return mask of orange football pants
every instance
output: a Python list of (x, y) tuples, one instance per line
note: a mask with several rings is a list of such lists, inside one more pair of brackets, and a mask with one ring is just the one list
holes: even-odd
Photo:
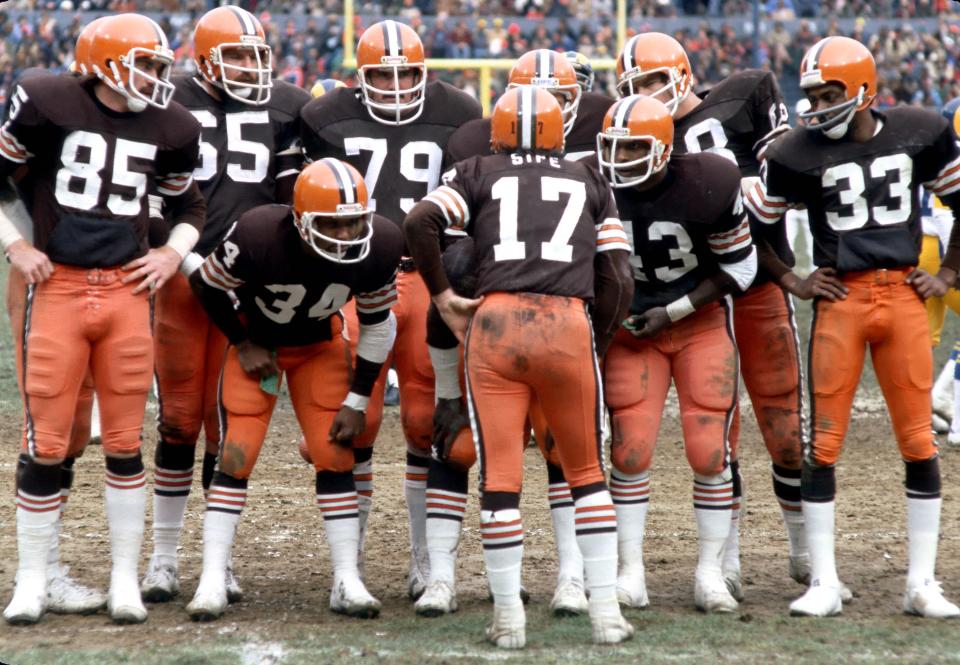
[(686, 457), (695, 474), (714, 477), (724, 471), (730, 460), (728, 437), (730, 424), (738, 398), (738, 358), (725, 306), (713, 303), (677, 322), (652, 339), (638, 339), (622, 327), (616, 334), (605, 356), (604, 373), (606, 403), (611, 413), (612, 429), (611, 457), (614, 468), (625, 474), (639, 474), (650, 468), (666, 399), (672, 378), (677, 388)]
[(524, 444), (528, 413), (535, 396), (554, 439), (566, 481), (574, 488), (603, 482), (601, 424), (601, 386), (591, 327), (583, 301), (579, 299), (526, 293), (488, 293), (472, 319), (465, 345), (465, 356), (469, 407), (480, 452), (481, 491), (519, 493), (522, 485)]
[(871, 270), (843, 275), (842, 280), (849, 290), (845, 300), (834, 302), (815, 300), (809, 352), (811, 407), (813, 433), (808, 456), (815, 465), (830, 466), (837, 462), (848, 427), (853, 400), (863, 368), (865, 352), (868, 345), (878, 381), (883, 392), (901, 454), (906, 462), (926, 461), (936, 454), (931, 421), (932, 355), (924, 302), (904, 280), (911, 268), (890, 270)]
[[(354, 468), (354, 458), (351, 446), (334, 443), (327, 438), (334, 419), (349, 390), (351, 369), (349, 349), (339, 327), (335, 326), (333, 340), (300, 347), (282, 347), (277, 350), (277, 364), (289, 383), (290, 398), (316, 471), (348, 472)], [(236, 348), (229, 346), (223, 368), (220, 406), (226, 425), (217, 467), (224, 473), (239, 479), (250, 478), (265, 439), (277, 397), (262, 390), (259, 379), (249, 376), (240, 365)]]
[[(734, 333), (739, 353), (741, 374), (750, 397), (763, 439), (773, 464), (789, 469), (799, 469), (802, 461), (802, 439), (803, 433), (799, 343), (790, 296), (777, 285), (769, 282), (748, 291), (733, 300)], [(740, 427), (738, 411), (733, 420), (730, 437), (732, 459), (736, 459), (736, 453)]]
[(155, 369), (159, 394), (158, 430), (164, 442), (176, 445), (195, 445), (202, 425), (205, 435), (207, 452), (216, 454), (219, 442), (219, 416), (217, 406), (217, 386), (227, 345), (226, 337), (209, 318), (191, 289), (187, 278), (178, 272), (156, 295), (154, 314), (154, 341), (156, 361)]
[[(20, 271), (11, 269), (8, 273), (7, 292), (7, 307), (11, 325), (11, 331), (14, 343), (16, 374), (18, 386), (22, 395), (23, 361), (22, 353), (23, 319), (27, 290), (27, 286)], [(94, 392), (92, 377), (88, 370), (81, 385), (71, 431), (67, 457), (81, 457), (85, 448), (90, 441)], [(21, 441), (25, 452), (27, 448), (24, 424), (21, 435)]]
[(153, 359), (149, 302), (146, 294), (132, 295), (134, 285), (124, 285), (120, 281), (124, 274), (120, 269), (86, 269), (57, 264), (50, 279), (28, 290), (23, 319), (24, 336), (19, 340), (17, 353), (23, 358), (21, 390), (24, 404), (26, 447), (31, 456), (54, 460), (65, 458), (70, 452), (70, 442), (81, 386), (89, 372), (99, 399), (102, 426), (102, 441), (105, 454), (119, 456), (137, 453), (140, 447), (145, 406), (152, 381)]

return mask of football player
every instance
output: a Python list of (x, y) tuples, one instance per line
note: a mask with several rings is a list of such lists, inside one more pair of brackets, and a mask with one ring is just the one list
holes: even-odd
[[(105, 502), (111, 540), (112, 568), (108, 602), (111, 618), (118, 623), (143, 622), (147, 617), (137, 586), (137, 567), (144, 526), (145, 482), (140, 450), (143, 412), (152, 380), (153, 359), (148, 296), (166, 283), (195, 244), (204, 220), (204, 202), (191, 176), (198, 154), (199, 125), (181, 106), (171, 103), (173, 88), (168, 79), (174, 56), (161, 29), (149, 17), (122, 13), (99, 21), (90, 44), (90, 77), (40, 76), (23, 82), (14, 93), (9, 119), (0, 131), (0, 183), (23, 164), (30, 170), (34, 243), (27, 242), (6, 218), (0, 220), (0, 237), (12, 266), (26, 279), (27, 291), (20, 350), (28, 459), (19, 471), (17, 510), (19, 563), (15, 595), (3, 614), (9, 623), (26, 624), (37, 622), (46, 608), (46, 560), (55, 532), (61, 501), (62, 464), (69, 451), (69, 438), (81, 384), (89, 369), (101, 401), (106, 472)], [(154, 190), (165, 198), (175, 223), (165, 246), (147, 250), (147, 235), (150, 213), (144, 196)], [(4, 199), (15, 195), (12, 189), (4, 189)]]
[[(99, 416), (93, 417), (94, 390), (89, 374), (84, 380), (78, 397), (67, 456), (62, 464), (61, 483), (61, 509), (56, 526), (56, 534), (52, 540), (47, 562), (47, 610), (56, 613), (88, 613), (97, 611), (106, 604), (106, 595), (99, 591), (85, 586), (68, 575), (69, 568), (60, 562), (59, 535), (74, 476), (74, 463), (94, 437), (99, 438)], [(33, 243), (33, 226), (29, 212), (23, 204), (32, 202), (31, 188), (34, 180), (27, 174), (16, 174), (14, 179), (18, 197), (0, 203), (7, 208), (4, 212), (25, 240)], [(15, 270), (8, 273), (7, 288), (7, 306), (15, 348), (19, 348), (26, 297), (26, 285), (21, 273)], [(85, 26), (78, 37), (74, 51), (75, 58), (71, 72), (78, 74), (85, 69), (78, 63), (85, 63), (89, 56), (89, 47), (98, 19)], [(21, 82), (38, 75), (51, 75), (50, 69), (38, 68), (25, 69), (11, 87), (14, 91)], [(23, 468), (30, 458), (25, 446), (18, 459), (18, 469)], [(22, 379), (21, 355), (17, 354), (15, 360), (18, 382)], [(12, 95), (4, 106), (3, 119), (8, 117)]]
[[(456, 557), (463, 514), (467, 500), (468, 472), (475, 459), (467, 445), (454, 441), (450, 445), (456, 449), (451, 460), (450, 451), (431, 459), (427, 481), (427, 545), (431, 562), (428, 588), (416, 605), (417, 613), (426, 616), (435, 616), (456, 610), (455, 583)], [(614, 101), (607, 97), (582, 91), (573, 65), (561, 54), (545, 49), (526, 52), (518, 59), (508, 75), (508, 89), (529, 84), (543, 88), (555, 96), (564, 113), (565, 159), (576, 160), (595, 153), (595, 141), (605, 112)], [(558, 580), (550, 606), (557, 616), (579, 615), (588, 609), (583, 580), (583, 562), (576, 544), (574, 508), (557, 453), (539, 410), (534, 408), (530, 418), (547, 462), (549, 491), (548, 496), (558, 555)], [(491, 118), (483, 118), (468, 122), (455, 131), (447, 145), (447, 162), (452, 164), (471, 157), (492, 155), (490, 139)], [(457, 422), (468, 425), (460, 414), (463, 408), (458, 382), (448, 379), (446, 391), (439, 384), (444, 381), (434, 364), (438, 385), (445, 395), (438, 395), (437, 427), (446, 432)], [(438, 364), (451, 366), (458, 355), (456, 339), (443, 331), (442, 320), (434, 323), (435, 330), (429, 333), (431, 358)], [(454, 430), (449, 435), (459, 437)], [(468, 457), (459, 455), (461, 449)]]
[[(757, 178), (764, 148), (788, 129), (787, 112), (772, 72), (748, 69), (731, 75), (700, 97), (692, 91), (694, 82), (689, 60), (681, 44), (666, 34), (650, 32), (630, 38), (617, 60), (618, 88), (621, 95), (642, 94), (654, 96), (668, 106), (675, 120), (673, 153), (714, 152), (737, 164), (744, 179)], [(803, 518), (799, 508), (799, 486), (803, 428), (799, 344), (792, 304), (786, 292), (775, 283), (767, 271), (761, 269), (748, 292), (735, 294), (733, 309), (734, 326), (743, 377), (771, 461), (774, 492), (778, 500), (789, 540), (789, 572), (792, 578), (805, 585), (809, 580), (809, 559), (803, 535)], [(732, 593), (739, 600), (743, 599), (739, 555), (739, 516), (742, 511), (742, 489), (737, 458), (740, 413), (735, 414), (731, 432), (731, 467), (735, 487), (730, 534), (724, 549), (723, 572)], [(793, 255), (782, 227), (754, 229), (754, 235), (763, 240), (786, 263), (793, 266)]]
[(604, 366), (605, 397), (613, 428), (611, 492), (616, 506), (621, 566), (617, 586), (621, 604), (641, 608), (648, 605), (642, 549), (650, 486), (649, 470), (671, 379), (677, 388), (686, 457), (694, 473), (693, 502), (698, 527), (699, 557), (695, 578), (695, 605), (704, 612), (730, 612), (738, 607), (724, 580), (721, 559), (735, 500), (728, 437), (738, 398), (738, 360), (727, 294), (745, 292), (756, 275), (757, 258), (740, 192), (740, 173), (734, 163), (714, 154), (673, 154), (675, 124), (667, 107), (655, 98), (637, 95), (622, 98), (608, 112), (597, 140), (598, 163), (615, 190), (617, 205), (633, 247), (632, 263), (636, 289), (630, 313), (606, 354)]
[[(442, 317), (465, 347), (467, 389), (473, 432), (479, 451), (481, 487), (481, 529), (487, 575), (495, 603), (493, 623), (487, 630), (488, 639), (501, 648), (522, 648), (525, 644), (525, 613), (520, 595), (523, 530), (519, 509), (525, 432), (532, 399), (538, 400), (556, 444), (575, 507), (576, 539), (584, 560), (594, 642), (615, 643), (631, 638), (634, 628), (622, 618), (616, 596), (616, 517), (602, 471), (601, 402), (597, 351), (602, 352), (626, 310), (631, 290), (626, 240), (608, 184), (591, 167), (562, 159), (564, 118), (560, 106), (549, 92), (533, 85), (509, 89), (498, 101), (490, 121), (493, 155), (460, 161), (445, 178), (445, 184), (414, 207), (404, 225), (407, 241)], [(477, 300), (454, 295), (441, 264), (440, 239), (448, 226), (473, 236), (477, 268)], [(587, 308), (590, 301), (599, 338), (595, 340)]]
[(576, 73), (577, 81), (584, 93), (588, 93), (592, 91), (595, 83), (596, 75), (588, 58), (581, 53), (574, 51), (568, 51), (563, 54), (573, 67)]
[(909, 562), (903, 610), (926, 617), (960, 616), (960, 608), (946, 600), (934, 576), (941, 502), (939, 461), (931, 425), (932, 355), (923, 298), (943, 296), (954, 283), (960, 263), (960, 237), (955, 226), (939, 271), (935, 276), (917, 268), (921, 238), (918, 188), (922, 183), (954, 211), (960, 209), (960, 153), (947, 120), (930, 111), (902, 106), (879, 113), (869, 108), (877, 90), (876, 64), (868, 48), (847, 37), (828, 37), (813, 45), (800, 64), (800, 84), (812, 106), (806, 126), (793, 129), (767, 149), (765, 177), (747, 195), (747, 207), (762, 222), (779, 223), (789, 205), (807, 205), (814, 243), (814, 261), (820, 268), (803, 279), (782, 265), (778, 277), (781, 285), (800, 298), (815, 300), (809, 352), (812, 436), (804, 455), (801, 492), (811, 564), (811, 582), (808, 591), (789, 606), (792, 614), (824, 617), (841, 613), (842, 603), (834, 557), (835, 464), (839, 458), (867, 346), (885, 399), (906, 471), (907, 519)]
[[(217, 619), (228, 605), (225, 572), (236, 530), (246, 498), (248, 481), (262, 447), (284, 373), (289, 380), (290, 396), (316, 471), (317, 502), (323, 517), (334, 570), (330, 609), (357, 617), (376, 617), (381, 606), (362, 583), (358, 568), (359, 518), (351, 440), (364, 429), (364, 413), (374, 384), (389, 353), (395, 334), (396, 269), (403, 249), (403, 236), (394, 222), (373, 213), (361, 174), (348, 165), (326, 157), (306, 167), (297, 178), (291, 205), (263, 205), (244, 214), (189, 281), (206, 311), (230, 342), (219, 385), (219, 407), (225, 426), (217, 469), (208, 494), (203, 537), (203, 567), (196, 594), (186, 610), (195, 621)], [(360, 325), (355, 364), (351, 366), (340, 308), (354, 297)], [(230, 291), (236, 294), (240, 311), (235, 310)]]
[[(304, 90), (272, 78), (271, 50), (259, 20), (245, 9), (225, 5), (207, 12), (198, 21), (192, 38), (196, 75), (174, 77), (174, 100), (186, 107), (201, 125), (200, 163), (192, 174), (207, 202), (207, 221), (200, 239), (184, 268), (156, 297), (154, 318), (159, 440), (156, 448), (153, 522), (154, 550), (140, 587), (145, 601), (166, 602), (178, 593), (177, 548), (193, 476), (196, 443), (203, 426), (206, 442), (201, 478), (204, 491), (210, 487), (220, 438), (216, 391), (227, 343), (221, 332), (213, 325), (189, 287), (187, 277), (220, 242), (231, 225), (247, 210), (269, 203), (288, 203), (302, 159), (299, 149), (299, 110), (310, 98)], [(230, 565), (227, 586), (231, 602), (238, 601), (243, 594)]]
[[(347, 162), (363, 173), (373, 209), (399, 225), (416, 202), (439, 184), (447, 140), (460, 125), (481, 115), (479, 104), (471, 96), (441, 81), (428, 82), (423, 45), (412, 27), (387, 19), (372, 25), (362, 33), (357, 46), (357, 88), (337, 88), (308, 103), (301, 112), (303, 151), (308, 161), (330, 156)], [(408, 509), (411, 550), (408, 590), (411, 598), (418, 598), (425, 588), (430, 568), (425, 541), (426, 517), (426, 487), (434, 407), (434, 376), (425, 341), (429, 295), (413, 261), (403, 260), (398, 278), (397, 339), (389, 366), (395, 366), (400, 384), (402, 426), (407, 446), (407, 465), (404, 489)], [(364, 525), (371, 506), (372, 477), (371, 448), (378, 429), (387, 369), (375, 388), (368, 413), (368, 431), (356, 440), (357, 473), (364, 483), (360, 525)], [(350, 305), (344, 313), (350, 330), (356, 327), (356, 314)]]

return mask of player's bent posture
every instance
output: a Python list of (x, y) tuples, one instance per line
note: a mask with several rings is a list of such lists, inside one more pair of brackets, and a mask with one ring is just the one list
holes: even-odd
[[(196, 241), (204, 218), (204, 202), (191, 179), (198, 152), (199, 126), (180, 105), (169, 105), (173, 89), (168, 79), (173, 56), (162, 31), (153, 20), (132, 13), (99, 20), (90, 47), (91, 77), (44, 76), (25, 81), (16, 89), (9, 119), (0, 132), (0, 179), (24, 164), (30, 170), (34, 240), (32, 245), (0, 220), (3, 243), (13, 268), (22, 273), (28, 286), (20, 347), (26, 442), (29, 458), (18, 472), (17, 513), (19, 562), (15, 595), (3, 614), (9, 623), (36, 623), (46, 606), (46, 563), (60, 508), (62, 470), (81, 384), (89, 370), (100, 399), (106, 469), (105, 501), (111, 541), (112, 567), (108, 603), (111, 618), (118, 623), (142, 622), (148, 617), (137, 588), (137, 568), (144, 527), (145, 485), (140, 449), (143, 413), (152, 379), (153, 359), (148, 295), (167, 282)], [(176, 222), (166, 246), (147, 251), (148, 189), (164, 196)]]
[[(488, 639), (502, 648), (519, 648), (525, 645), (525, 614), (520, 595), (523, 530), (519, 508), (526, 422), (533, 398), (539, 403), (554, 438), (576, 508), (577, 542), (583, 555), (594, 641), (611, 644), (630, 638), (634, 629), (621, 616), (616, 597), (616, 517), (602, 472), (601, 401), (597, 350), (603, 350), (625, 311), (632, 292), (626, 240), (608, 184), (590, 166), (562, 160), (563, 121), (560, 107), (551, 94), (532, 85), (507, 90), (494, 109), (491, 134), (494, 155), (460, 161), (441, 187), (412, 209), (404, 225), (407, 241), (441, 315), (455, 335), (464, 340), (468, 398), (473, 432), (479, 451), (481, 486), (481, 527), (487, 573), (495, 604), (493, 623), (487, 630)], [(451, 290), (441, 262), (440, 237), (449, 226), (473, 236), (480, 301), (458, 297)], [(600, 338), (595, 340), (589, 309), (590, 304)]]
[[(186, 107), (201, 125), (201, 162), (192, 174), (207, 202), (207, 220), (200, 240), (184, 268), (157, 296), (154, 315), (159, 440), (155, 452), (153, 529), (154, 549), (140, 588), (145, 601), (166, 602), (179, 592), (177, 549), (193, 477), (196, 442), (203, 426), (206, 442), (201, 478), (204, 490), (210, 487), (220, 435), (216, 393), (227, 341), (207, 316), (188, 285), (187, 276), (211, 253), (240, 215), (258, 205), (289, 202), (302, 159), (299, 149), (299, 110), (310, 98), (304, 90), (271, 78), (271, 52), (259, 20), (245, 10), (227, 5), (209, 11), (198, 20), (193, 37), (196, 75), (174, 77), (174, 100)], [(243, 593), (229, 565), (227, 587), (230, 602), (238, 601)]]
[[(427, 588), (415, 606), (419, 615), (436, 616), (454, 611), (457, 605), (455, 593), (455, 569), (463, 510), (451, 510), (451, 506), (466, 509), (469, 469), (475, 461), (467, 441), (459, 442), (460, 432), (453, 431), (448, 434), (458, 440), (449, 445), (456, 448), (452, 459), (444, 451), (431, 457), (427, 481), (427, 546), (430, 558), (430, 576)], [(563, 55), (546, 49), (537, 49), (521, 55), (510, 71), (507, 86), (534, 85), (551, 93), (561, 106), (564, 116), (564, 158), (575, 160), (594, 155), (596, 136), (602, 125), (603, 115), (614, 101), (608, 97), (583, 91), (574, 65)], [(548, 497), (558, 557), (558, 579), (550, 609), (558, 616), (580, 615), (588, 609), (583, 580), (583, 563), (576, 545), (573, 502), (549, 433), (541, 429), (535, 436), (545, 454), (549, 487)], [(463, 438), (469, 439), (469, 424), (460, 415), (462, 404), (459, 383), (452, 378), (442, 379), (437, 369), (438, 364), (453, 369), (460, 364), (457, 339), (445, 331), (440, 319), (428, 332), (428, 345), (437, 378), (437, 401), (436, 428), (449, 430), (455, 422), (465, 426)], [(471, 157), (491, 155), (490, 133), (491, 118), (481, 118), (465, 123), (454, 132), (447, 144), (447, 162), (452, 164)], [(535, 429), (545, 423), (535, 407), (530, 417)]]
[[(414, 204), (439, 184), (447, 140), (458, 126), (481, 115), (479, 104), (469, 95), (440, 80), (428, 82), (423, 45), (412, 27), (388, 19), (371, 25), (360, 37), (357, 48), (357, 87), (334, 89), (307, 104), (301, 112), (303, 153), (309, 161), (331, 156), (348, 163), (364, 174), (373, 209), (399, 226)], [(407, 465), (404, 488), (408, 512), (411, 551), (407, 593), (415, 600), (423, 593), (430, 573), (426, 544), (426, 485), (432, 435), (435, 379), (425, 340), (429, 296), (413, 260), (402, 260), (398, 276), (397, 339), (387, 366), (395, 365), (399, 381), (401, 422), (407, 446)], [(357, 481), (362, 483), (361, 505), (362, 547), (365, 521), (372, 504), (372, 448), (379, 424), (387, 371), (377, 382), (370, 404), (370, 429), (355, 441)], [(344, 312), (353, 340), (356, 316), (350, 304)]]
[[(316, 496), (324, 521), (334, 569), (330, 609), (358, 617), (375, 617), (381, 604), (367, 592), (358, 571), (359, 517), (351, 441), (364, 430), (364, 410), (395, 336), (396, 267), (404, 245), (398, 226), (372, 212), (363, 178), (350, 166), (329, 157), (309, 165), (297, 178), (292, 206), (264, 205), (245, 213), (189, 281), (205, 309), (230, 342), (219, 385), (220, 407), (224, 425), (217, 468), (208, 495), (203, 537), (203, 568), (197, 591), (187, 610), (193, 620), (216, 620), (228, 604), (225, 573), (235, 533), (246, 498), (248, 482), (267, 433), (283, 374), (288, 377), (291, 400), (316, 472)], [(356, 363), (352, 370), (340, 310), (350, 298), (356, 298), (360, 327)], [(239, 312), (235, 310), (229, 292), (239, 299)]]
[(747, 290), (755, 275), (757, 259), (740, 193), (740, 174), (734, 163), (708, 153), (672, 156), (674, 124), (667, 107), (657, 99), (636, 95), (621, 99), (609, 110), (597, 140), (598, 162), (616, 192), (617, 205), (633, 247), (634, 298), (629, 315), (607, 352), (604, 366), (605, 396), (613, 427), (611, 492), (617, 513), (620, 566), (617, 597), (628, 607), (648, 606), (642, 548), (650, 488), (649, 470), (670, 382), (677, 387), (686, 456), (694, 473), (693, 500), (698, 527), (699, 557), (695, 578), (695, 605), (704, 612), (729, 612), (738, 607), (721, 574), (721, 555), (729, 528), (734, 499), (728, 435), (738, 396), (738, 361), (727, 294)]
[(790, 605), (791, 614), (815, 616), (839, 615), (842, 605), (834, 555), (835, 468), (849, 424), (851, 407), (868, 346), (889, 411), (905, 469), (909, 563), (903, 609), (925, 617), (956, 617), (960, 610), (945, 599), (934, 575), (941, 505), (939, 460), (931, 426), (932, 356), (923, 299), (943, 295), (955, 281), (960, 261), (960, 237), (955, 226), (938, 275), (916, 269), (921, 239), (918, 187), (923, 183), (953, 210), (960, 209), (960, 154), (949, 124), (936, 113), (914, 108), (897, 108), (881, 113), (869, 109), (876, 92), (876, 64), (867, 47), (846, 37), (829, 37), (815, 44), (802, 59), (800, 83), (812, 105), (807, 126), (793, 129), (768, 149), (766, 177), (747, 196), (748, 209), (760, 220), (778, 224), (789, 205), (807, 205), (818, 269), (804, 280), (781, 265), (780, 283), (798, 297), (815, 300), (809, 352), (812, 436), (804, 457), (801, 493), (811, 560), (811, 585), (805, 594)]
[[(683, 46), (669, 35), (649, 31), (629, 39), (618, 61), (618, 88), (622, 94), (644, 94), (656, 97), (670, 108), (674, 119), (673, 155), (708, 152), (723, 156), (739, 167), (744, 187), (758, 177), (764, 149), (787, 129), (787, 113), (775, 77), (768, 71), (749, 69), (733, 73), (704, 93), (694, 94), (691, 66)], [(809, 563), (800, 508), (800, 476), (803, 429), (799, 341), (790, 297), (762, 267), (748, 290), (732, 294), (733, 326), (739, 352), (740, 368), (772, 466), (773, 490), (779, 502), (789, 541), (789, 575), (802, 584), (809, 583)], [(731, 424), (730, 439), (734, 495), (730, 533), (724, 547), (722, 573), (735, 599), (743, 600), (739, 555), (739, 517), (743, 510), (743, 490), (739, 471), (738, 448), (740, 418), (738, 409)], [(783, 228), (759, 224), (750, 229), (757, 239), (769, 245), (786, 264), (793, 265), (793, 256)]]

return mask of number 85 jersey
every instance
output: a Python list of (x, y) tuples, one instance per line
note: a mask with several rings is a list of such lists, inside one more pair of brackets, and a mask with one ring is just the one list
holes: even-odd
[(438, 186), (443, 166), (443, 157), (449, 137), (461, 125), (482, 115), (480, 106), (471, 96), (442, 81), (432, 81), (426, 87), (423, 113), (417, 120), (405, 125), (386, 125), (372, 119), (355, 88), (339, 88), (309, 102), (301, 111), (302, 127), (302, 145), (305, 157), (311, 161), (326, 157), (333, 157), (350, 164), (363, 174), (370, 197), (369, 206), (399, 226), (415, 203)]
[(846, 272), (917, 265), (922, 238), (920, 218), (919, 189), (923, 184), (954, 210), (960, 203), (960, 152), (948, 122), (936, 113), (922, 109), (902, 107), (875, 114), (879, 128), (872, 138), (863, 142), (830, 139), (818, 131), (796, 127), (767, 149), (765, 178), (748, 193), (745, 204), (761, 222), (776, 223), (791, 204), (807, 206), (814, 243), (814, 264)]

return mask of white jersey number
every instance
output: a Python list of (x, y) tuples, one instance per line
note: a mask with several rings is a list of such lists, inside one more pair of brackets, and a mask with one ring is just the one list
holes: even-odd
[[(269, 305), (258, 296), (254, 299), (262, 314), (275, 323), (280, 324), (287, 324), (295, 317), (297, 308), (303, 301), (307, 292), (306, 288), (300, 284), (272, 284), (264, 287), (273, 294), (286, 297), (274, 299)], [(349, 286), (334, 283), (327, 286), (321, 296), (308, 312), (307, 317), (318, 319), (324, 319), (340, 309), (348, 301), (351, 292)]]
[[(235, 182), (248, 183), (261, 183), (267, 175), (271, 159), (271, 152), (269, 147), (260, 142), (243, 139), (243, 126), (256, 124), (268, 125), (270, 121), (268, 110), (231, 113), (224, 115), (227, 135), (227, 151), (230, 156), (246, 156), (248, 165), (252, 156), (252, 168), (244, 168), (240, 160), (228, 161), (226, 168), (227, 175)], [(218, 152), (216, 146), (201, 139), (200, 144), (201, 164), (194, 170), (194, 178), (198, 181), (208, 181), (218, 172)], [(218, 128), (218, 119), (211, 112), (204, 110), (192, 110), (191, 112), (203, 128)]]
[[(850, 162), (833, 166), (825, 170), (822, 176), (822, 186), (826, 189), (836, 188), (840, 204), (847, 207), (847, 211), (826, 210), (826, 220), (832, 229), (839, 232), (862, 228), (871, 218), (882, 226), (906, 222), (911, 215), (912, 205), (910, 190), (913, 164), (911, 158), (903, 153), (876, 157), (868, 166)], [(884, 181), (892, 172), (896, 176), (887, 186), (887, 197), (896, 201), (895, 205), (878, 205), (870, 207), (864, 195), (868, 180)]]
[[(569, 263), (572, 259), (573, 246), (569, 242), (582, 215), (586, 200), (586, 189), (584, 183), (572, 180), (545, 176), (541, 178), (541, 200), (545, 202), (559, 202), (561, 193), (570, 196), (551, 240), (541, 243), (541, 258), (545, 260)], [(491, 189), (491, 198), (500, 201), (500, 242), (494, 246), (494, 261), (521, 260), (526, 258), (526, 244), (518, 239), (519, 178), (515, 176), (506, 176), (496, 181)]]
[[(654, 275), (659, 281), (667, 283), (674, 281), (696, 268), (699, 264), (696, 255), (692, 252), (693, 246), (692, 240), (684, 227), (674, 222), (658, 221), (647, 226), (647, 241), (660, 241), (670, 238), (675, 239), (677, 247), (668, 249), (670, 262), (679, 262), (680, 266), (662, 266), (654, 268)], [(630, 257), (630, 262), (633, 269), (635, 279), (639, 281), (650, 281), (644, 270), (642, 259), (634, 250)], [(623, 223), (630, 245), (635, 248), (632, 222), (623, 219)]]
[[(408, 181), (425, 184), (424, 196), (438, 186), (443, 155), (442, 151), (436, 143), (429, 141), (410, 141), (399, 152), (399, 174)], [(376, 199), (374, 195), (388, 152), (387, 139), (366, 137), (349, 137), (344, 139), (344, 151), (347, 156), (357, 156), (361, 151), (370, 153), (370, 158), (364, 178), (370, 198), (369, 206), (376, 211)], [(409, 212), (419, 199), (408, 197), (400, 197), (399, 206), (404, 213)], [(426, 166), (417, 166), (418, 157), (426, 157)]]

